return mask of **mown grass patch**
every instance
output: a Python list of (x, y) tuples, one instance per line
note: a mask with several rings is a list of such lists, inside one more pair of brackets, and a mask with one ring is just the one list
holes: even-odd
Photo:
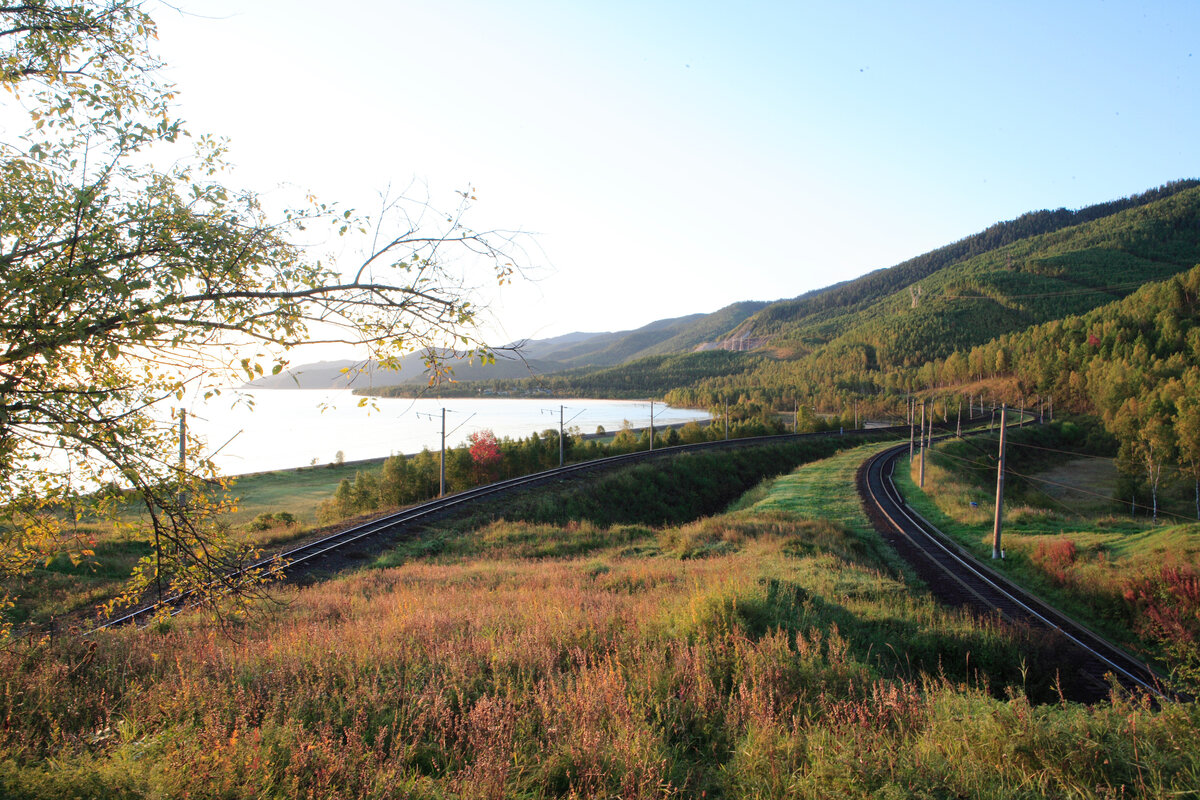
[(751, 512), (785, 511), (809, 519), (816, 519), (838, 523), (851, 533), (856, 540), (857, 555), (861, 558), (869, 555), (874, 563), (900, 573), (904, 572), (903, 562), (876, 535), (863, 509), (861, 500), (856, 491), (847, 491), (847, 487), (854, 487), (858, 470), (865, 460), (893, 444), (886, 442), (863, 445), (807, 465), (770, 482), (761, 496), (744, 510)]
[(338, 465), (334, 464), (253, 474), (235, 477), (230, 492), (239, 499), (238, 511), (228, 516), (230, 524), (242, 525), (251, 521), (260, 514), (286, 511), (296, 516), (302, 526), (310, 527), (318, 524), (317, 509), (321, 502), (330, 499), (343, 478), (353, 480), (359, 471), (379, 468), (384, 459)]

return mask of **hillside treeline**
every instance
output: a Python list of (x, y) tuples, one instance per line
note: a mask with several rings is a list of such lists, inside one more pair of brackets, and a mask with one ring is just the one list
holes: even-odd
[(1168, 280), (1146, 286), (1127, 299), (1081, 316), (1068, 316), (922, 366), (916, 374), (919, 385), (930, 388), (1005, 377), (1015, 378), (1015, 386), (1022, 395), (1051, 396), (1061, 408), (1098, 415), (1120, 443), (1120, 465), (1127, 474), (1138, 476), (1149, 497), (1153, 512), (1157, 512), (1159, 490), (1165, 481), (1185, 479), (1193, 484), (1198, 519), (1200, 515), (1200, 270), (1199, 266)]
[[(1186, 190), (1200, 186), (1200, 180), (1173, 181), (1140, 194), (1075, 210), (1059, 209), (1028, 212), (1013, 220), (997, 223), (981, 232), (889, 268), (878, 270), (860, 278), (810, 293), (792, 300), (772, 304), (743, 327), (753, 336), (788, 334), (795, 331), (796, 321), (831, 313), (839, 315), (861, 311), (878, 301), (880, 297), (906, 291), (908, 287), (945, 268), (1020, 241), (1111, 216), (1120, 212), (1152, 204)], [(802, 338), (793, 333), (790, 339)]]
[[(320, 506), (318, 514), (322, 522), (332, 522), (352, 515), (408, 505), (438, 497), (441, 477), (441, 453), (425, 449), (414, 456), (397, 455), (387, 458), (378, 469), (358, 471), (354, 480), (343, 479), (332, 497)], [(548, 470), (559, 466), (558, 430), (548, 429), (521, 439), (496, 439), (489, 430), (472, 434), (465, 445), (446, 449), (445, 479), (447, 493), (457, 492), (492, 482)], [(574, 463), (651, 449), (649, 430), (636, 431), (626, 424), (610, 438), (585, 438), (576, 431), (568, 431), (562, 439), (564, 463)], [(725, 439), (724, 419), (703, 426), (696, 422), (655, 433), (654, 449)], [(729, 438), (737, 438), (784, 433), (786, 427), (777, 419), (746, 418), (730, 420)], [(808, 430), (822, 429), (829, 423), (811, 420)]]

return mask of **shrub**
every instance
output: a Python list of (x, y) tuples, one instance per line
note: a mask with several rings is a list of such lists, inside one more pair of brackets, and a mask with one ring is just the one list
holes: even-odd
[(1049, 541), (1042, 540), (1038, 541), (1031, 557), (1031, 562), (1048, 575), (1059, 585), (1066, 585), (1069, 581), (1069, 574), (1071, 567), (1075, 564), (1077, 553), (1074, 541), (1064, 538), (1057, 538)]

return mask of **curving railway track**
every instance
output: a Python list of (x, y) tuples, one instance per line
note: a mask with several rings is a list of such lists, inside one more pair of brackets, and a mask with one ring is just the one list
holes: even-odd
[(1096, 699), (1107, 694), (1109, 674), (1126, 688), (1164, 699), (1167, 695), (1158, 676), (1147, 665), (1017, 586), (967, 553), (907, 504), (894, 485), (892, 476), (897, 462), (908, 448), (904, 445), (886, 449), (865, 462), (858, 475), (858, 487), (868, 514), (878, 531), (914, 568), (941, 600), (952, 604), (969, 606), (984, 614), (998, 614), (1007, 621), (1050, 632), (1060, 638), (1060, 646), (1071, 649), (1071, 661), (1077, 668), (1083, 684), (1090, 687)]
[[(1061, 646), (1074, 649), (1072, 661), (1095, 698), (1108, 694), (1107, 676), (1112, 675), (1125, 687), (1165, 698), (1160, 678), (1145, 664), (1018, 587), (965, 552), (906, 504), (891, 480), (896, 463), (909, 447), (907, 440), (868, 459), (858, 473), (858, 488), (868, 515), (879, 533), (906, 559), (940, 599), (951, 604), (969, 606), (983, 614), (998, 614), (1008, 621), (1047, 631), (1060, 637)], [(661, 457), (706, 450), (748, 447), (813, 438), (829, 438), (840, 434), (825, 432), (813, 434), (785, 435), (702, 443), (640, 452), (579, 463), (486, 485), (417, 505), (297, 546), (244, 568), (273, 574), (297, 572), (322, 565), (324, 559), (336, 559), (339, 555), (424, 523), (487, 498)], [(94, 630), (146, 621), (166, 607), (174, 614), (189, 607), (190, 597), (178, 594), (98, 624)], [(889, 435), (908, 437), (908, 425), (845, 434), (854, 437)]]
[[(908, 432), (907, 425), (893, 428), (879, 428), (842, 434), (827, 432), (808, 434), (790, 434), (708, 442), (639, 452), (583, 462), (486, 485), (413, 506), (403, 510), (306, 543), (249, 565), (239, 572), (260, 571), (268, 575), (292, 573), (321, 564), (323, 560), (369, 544), (374, 540), (404, 532), (407, 527), (418, 525), (486, 498), (661, 457), (696, 451), (749, 447), (816, 438), (846, 437), (855, 438)], [(148, 604), (97, 625), (94, 630), (147, 621), (166, 607), (174, 615), (190, 606), (190, 597), (185, 594), (165, 598), (160, 602)], [(230, 583), (236, 583), (237, 572), (228, 577)]]

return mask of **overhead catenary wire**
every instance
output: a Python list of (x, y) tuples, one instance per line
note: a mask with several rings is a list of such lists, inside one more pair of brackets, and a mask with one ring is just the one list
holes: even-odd
[[(1058, 487), (1084, 495), (1108, 501), (1126, 503), (1113, 497), (1079, 487), (1019, 472), (1008, 467), (1006, 473), (1030, 483), (1042, 483)], [(995, 466), (994, 456), (981, 450), (981, 454), (992, 459), (992, 464), (981, 464), (977, 461), (940, 450), (934, 449), (931, 453), (939, 458), (951, 460), (980, 470), (989, 469)], [(1159, 516), (1166, 516), (1184, 522), (1193, 522), (1192, 517), (1172, 512), (1159, 508), (1158, 512)], [(1152, 506), (1134, 501), (1126, 505), (1150, 513), (1154, 510)], [(1062, 505), (1061, 501), (1035, 486), (1031, 486), (1034, 490), (1039, 492), (1048, 498)], [(1071, 451), (1054, 451), (1072, 455)], [(964, 439), (964, 443), (972, 444)], [(1072, 513), (1079, 513), (1073, 510)]]
[(1021, 447), (1021, 448), (1038, 450), (1060, 454), (1074, 456), (1078, 458), (1085, 458), (1106, 461), (1111, 461), (1112, 457), (1101, 456), (1090, 454), (1071, 451), (1024, 443), (1010, 442), (1010, 446)]
[[(941, 451), (934, 451), (936, 457), (957, 461), (982, 471), (992, 469), (996, 464), (984, 465), (972, 460)], [(1061, 507), (1072, 515), (1078, 516), (1079, 512), (1069, 506), (1061, 500), (1048, 493), (1036, 486), (1029, 486), (1052, 502)], [(1006, 473), (1013, 477), (1019, 478), (1027, 483), (1034, 479), (1021, 473), (1014, 471), (1010, 468), (1006, 468)], [(1062, 487), (1082, 493), (1088, 493), (1085, 490), (1063, 484), (1058, 484)], [(1093, 493), (1089, 493), (1101, 498), (1112, 502), (1113, 498)]]

